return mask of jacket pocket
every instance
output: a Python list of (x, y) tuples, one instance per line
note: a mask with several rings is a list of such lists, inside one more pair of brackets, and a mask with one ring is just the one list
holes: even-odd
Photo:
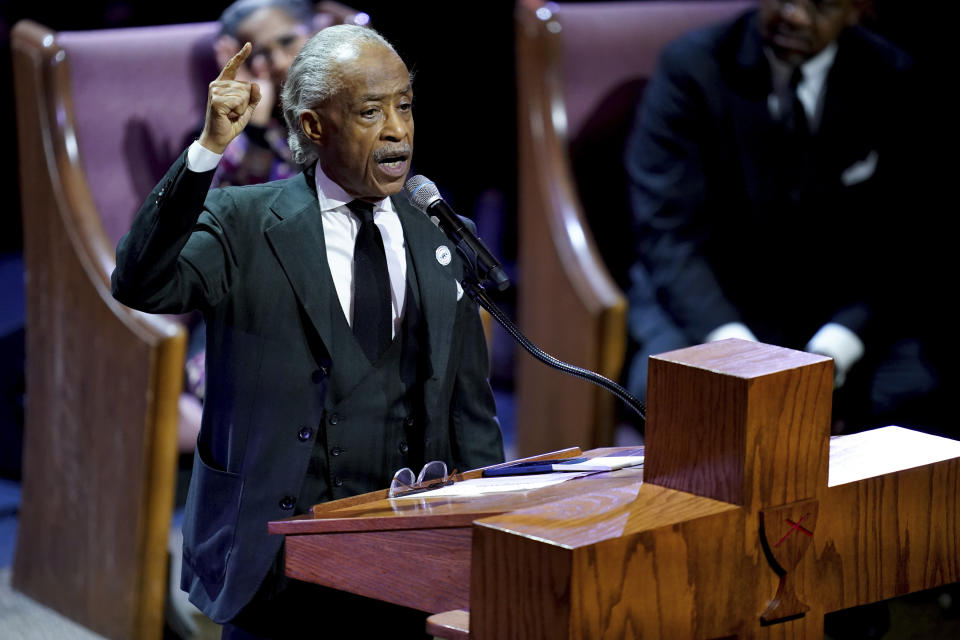
[(183, 557), (199, 578), (209, 586), (222, 582), (234, 542), (244, 481), (239, 475), (217, 469), (209, 465), (202, 459), (198, 449), (195, 453), (192, 475), (185, 507), (185, 518), (183, 528)]

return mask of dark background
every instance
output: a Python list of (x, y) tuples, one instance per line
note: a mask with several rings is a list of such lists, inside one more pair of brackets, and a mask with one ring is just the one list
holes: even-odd
[[(503, 261), (516, 286), (524, 286), (513, 265), (515, 261), (516, 163), (515, 80), (512, 0), (489, 0), (477, 3), (357, 0), (344, 3), (370, 14), (373, 26), (390, 40), (415, 74), (416, 147), (414, 170), (435, 180), (454, 209), (475, 219), (486, 242)], [(57, 31), (124, 27), (215, 20), (230, 2), (98, 0), (67, 3), (34, 1), (0, 2), (0, 83), (5, 99), (0, 102), (0, 133), (2, 137), (0, 183), (4, 205), (0, 210), (0, 476), (14, 477), (19, 474), (19, 440), (22, 429), (23, 369), (23, 334), (22, 241), (17, 163), (17, 143), (10, 47), (10, 29), (20, 19), (29, 18)], [(946, 174), (956, 163), (948, 153), (953, 144), (951, 102), (946, 97), (952, 88), (954, 54), (949, 51), (951, 21), (944, 13), (948, 3), (914, 0), (875, 0), (873, 11), (863, 22), (914, 55), (925, 79), (923, 94), (917, 96), (939, 135), (917, 134), (929, 138), (932, 148), (946, 151), (944, 160), (917, 158), (930, 165), (927, 181), (914, 186), (923, 209), (940, 202), (928, 195), (950, 183)], [(502, 355), (495, 339), (494, 350), (494, 384), (510, 386), (512, 355)], [(916, 283), (930, 291), (930, 297), (944, 297), (942, 276), (933, 273), (929, 283)], [(935, 218), (937, 226), (947, 224), (955, 204)], [(933, 228), (922, 232), (945, 243), (947, 234)], [(513, 289), (501, 301), (510, 314)], [(911, 225), (917, 218), (906, 211), (902, 224)]]
[[(370, 14), (373, 26), (392, 42), (415, 74), (416, 170), (434, 179), (459, 213), (472, 216), (476, 206), (501, 206), (507, 220), (514, 219), (516, 184), (513, 0), (486, 0), (480, 3), (425, 1), (358, 0), (344, 3)], [(87, 2), (0, 2), (0, 80), (4, 96), (13, 96), (9, 35), (11, 27), (20, 19), (29, 18), (56, 30), (79, 30), (215, 20), (230, 0), (200, 3), (175, 0), (164, 2), (134, 2), (130, 0), (95, 0)], [(872, 14), (864, 22), (911, 53), (934, 82), (952, 59), (940, 34), (948, 28), (941, 4), (928, 0), (875, 0)], [(6, 205), (0, 215), (0, 252), (19, 251), (22, 247), (19, 207), (14, 99), (3, 99), (0, 114), (3, 138), (2, 191)], [(505, 258), (512, 258), (514, 244), (511, 224), (503, 228)]]
[[(441, 187), (453, 207), (463, 215), (474, 216), (473, 202), (506, 203), (512, 213), (515, 176), (515, 122), (514, 115), (512, 1), (488, 0), (474, 5), (448, 2), (362, 1), (343, 3), (370, 14), (373, 24), (395, 47), (416, 75), (415, 88), (416, 144), (415, 149), (415, 170), (432, 178)], [(0, 18), (0, 71), (4, 96), (12, 96), (13, 86), (10, 53), (10, 29), (20, 19), (29, 18), (57, 31), (123, 27), (215, 20), (230, 2), (136, 2), (117, 0), (97, 0), (81, 3), (3, 2)], [(3, 167), (2, 188), (6, 204), (0, 217), (0, 252), (18, 251), (23, 247), (19, 214), (15, 111), (12, 97), (2, 101)]]

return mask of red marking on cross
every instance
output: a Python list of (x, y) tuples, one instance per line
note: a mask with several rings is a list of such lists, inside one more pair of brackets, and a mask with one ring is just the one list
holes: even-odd
[(799, 531), (811, 537), (813, 536), (812, 532), (802, 526), (802, 524), (810, 514), (808, 513), (803, 516), (798, 522), (794, 522), (788, 518), (784, 520), (792, 526), (773, 547), (778, 547), (795, 531)]

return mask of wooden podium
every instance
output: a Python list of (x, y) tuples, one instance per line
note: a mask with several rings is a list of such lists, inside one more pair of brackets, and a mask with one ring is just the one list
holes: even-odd
[(590, 475), (536, 491), (468, 499), (385, 500), (384, 491), (316, 506), (312, 515), (269, 524), (271, 532), (286, 535), (288, 575), (435, 613), (469, 609), (450, 618), (432, 617), (431, 631), (441, 636), (485, 639), (752, 638), (821, 638), (825, 613), (960, 580), (960, 442), (893, 427), (829, 439), (833, 361), (823, 357), (761, 344), (730, 340), (663, 354), (651, 359), (645, 468)]

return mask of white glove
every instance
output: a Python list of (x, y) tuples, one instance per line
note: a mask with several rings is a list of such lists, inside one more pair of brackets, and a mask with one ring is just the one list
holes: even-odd
[(853, 332), (845, 326), (835, 323), (827, 323), (817, 331), (805, 347), (805, 351), (831, 357), (834, 361), (834, 388), (838, 389), (844, 384), (847, 374), (853, 365), (864, 356), (864, 345), (861, 339)]
[(711, 342), (733, 338), (756, 342), (759, 341), (747, 326), (739, 322), (731, 322), (720, 326), (711, 331), (705, 338), (705, 342)]

